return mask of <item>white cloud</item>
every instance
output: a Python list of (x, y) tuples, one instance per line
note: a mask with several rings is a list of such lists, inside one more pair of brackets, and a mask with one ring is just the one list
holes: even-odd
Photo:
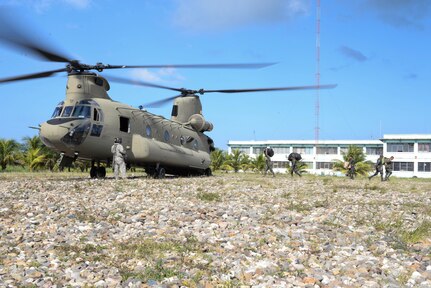
[(85, 9), (91, 6), (91, 4), (92, 0), (62, 0), (66, 3), (76, 8), (81, 9)]
[(55, 5), (61, 4), (78, 9), (88, 9), (91, 5), (93, 0), (62, 0), (58, 1), (54, 0), (6, 0), (1, 4), (9, 6), (25, 6), (33, 8), (37, 13), (43, 13), (45, 12)]
[(174, 15), (174, 22), (179, 26), (186, 29), (194, 31), (219, 30), (253, 24), (261, 24), (276, 23), (288, 20), (298, 15), (309, 12), (311, 0), (211, 0), (177, 0), (177, 9)]
[(182, 75), (178, 74), (176, 69), (174, 68), (163, 68), (152, 71), (151, 71), (147, 69), (139, 69), (133, 70), (132, 74), (132, 78), (143, 81), (153, 83), (162, 83), (160, 82), (169, 83), (175, 83), (180, 82), (184, 80), (184, 78)]

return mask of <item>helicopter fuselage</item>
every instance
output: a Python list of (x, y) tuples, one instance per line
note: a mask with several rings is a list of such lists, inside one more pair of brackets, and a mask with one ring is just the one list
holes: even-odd
[(51, 119), (41, 124), (40, 137), (45, 144), (70, 159), (80, 159), (91, 160), (98, 163), (103, 162), (108, 164), (112, 161), (111, 147), (117, 137), (122, 138), (123, 145), (127, 152), (127, 164), (144, 167), (148, 173), (152, 173), (159, 167), (163, 167), (167, 173), (179, 175), (200, 174), (208, 173), (210, 162), (210, 151), (212, 147), (212, 140), (205, 134), (195, 129), (188, 123), (181, 123), (113, 100), (108, 96), (109, 84), (104, 78), (92, 73), (69, 74), (66, 92), (66, 99), (58, 104)]

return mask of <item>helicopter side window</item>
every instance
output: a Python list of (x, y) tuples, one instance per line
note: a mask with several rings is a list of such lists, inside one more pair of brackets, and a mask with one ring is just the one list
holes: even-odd
[(164, 133), (164, 138), (165, 142), (169, 142), (170, 138), (170, 135), (169, 131), (165, 130)]
[(151, 126), (147, 125), (146, 128), (146, 133), (147, 137), (151, 137), (152, 131)]
[(79, 106), (76, 106), (73, 112), (72, 117), (85, 118), (90, 118), (91, 116), (91, 107), (89, 106), (77, 105)]
[(171, 116), (178, 116), (178, 105), (173, 105)]
[(62, 116), (63, 117), (70, 117), (71, 114), (73, 109), (73, 106), (66, 106), (63, 111)]
[(130, 133), (130, 120), (129, 118), (120, 116), (120, 131), (128, 133)]

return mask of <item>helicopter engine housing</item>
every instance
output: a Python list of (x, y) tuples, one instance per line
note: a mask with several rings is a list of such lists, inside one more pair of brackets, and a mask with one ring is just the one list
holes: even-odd
[(213, 124), (210, 122), (206, 121), (204, 117), (200, 114), (193, 114), (188, 120), (188, 121), (193, 128), (194, 129), (197, 131), (201, 132), (208, 131), (212, 131), (213, 129)]

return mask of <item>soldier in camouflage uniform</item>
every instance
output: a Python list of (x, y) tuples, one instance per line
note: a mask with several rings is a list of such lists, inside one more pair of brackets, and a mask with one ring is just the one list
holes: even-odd
[[(265, 169), (264, 173), (265, 177), (268, 171), (269, 170), (272, 174), (274, 178), (275, 176), (275, 174), (272, 168), (273, 166), (273, 162), (272, 164), (271, 158), (273, 155), (273, 151), (268, 145), (268, 147), (264, 149), (265, 161)], [(270, 155), (271, 153), (272, 151), (272, 155)]]
[(381, 155), (380, 156), (377, 160), (375, 167), (376, 170), (374, 174), (368, 177), (370, 181), (374, 176), (377, 176), (380, 172), (381, 177), (381, 181), (384, 181), (383, 167), (384, 165), (384, 157), (385, 156)]
[(389, 157), (391, 158), (386, 158), (384, 159), (384, 163), (386, 174), (384, 180), (384, 181), (388, 181), (390, 176), (391, 176), (393, 168), (392, 169), (394, 156)]

